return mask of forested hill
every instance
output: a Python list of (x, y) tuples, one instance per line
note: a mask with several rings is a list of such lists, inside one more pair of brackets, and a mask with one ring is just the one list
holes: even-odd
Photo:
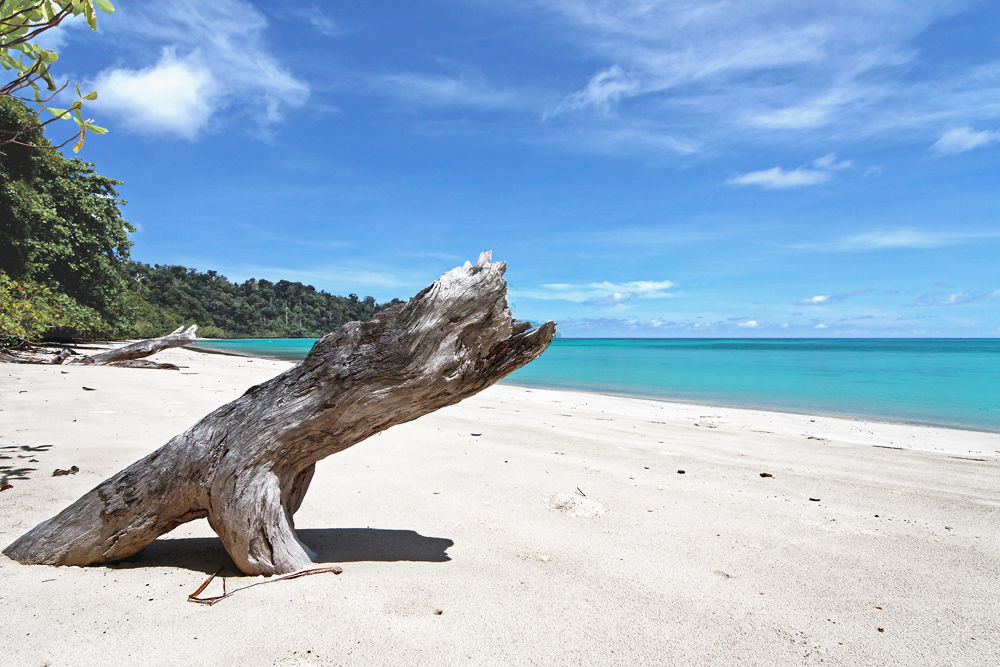
[(214, 271), (201, 272), (181, 266), (166, 266), (129, 262), (126, 268), (129, 279), (129, 290), (139, 298), (133, 302), (140, 308), (136, 315), (136, 333), (141, 336), (161, 335), (179, 326), (199, 325), (198, 335), (205, 337), (250, 338), (318, 338), (351, 321), (368, 319), (382, 309), (400, 302), (399, 298), (379, 305), (371, 295), (360, 299), (357, 295), (339, 296), (316, 290), (313, 286), (284, 280), (274, 282), (251, 279), (241, 283), (231, 282)]

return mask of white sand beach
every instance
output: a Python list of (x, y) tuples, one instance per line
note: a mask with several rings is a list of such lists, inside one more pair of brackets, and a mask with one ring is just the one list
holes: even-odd
[[(223, 565), (227, 591), (268, 579), (240, 576), (204, 519), (183, 525), (128, 562), (82, 568), (23, 565), (0, 556), (0, 663), (13, 666), (136, 665), (831, 665), (1000, 665), (1000, 434), (659, 402), (582, 393), (494, 386), (470, 400), (388, 431), (321, 462), (296, 521), (300, 536), (325, 563), (341, 565), (342, 575), (320, 574), (248, 588), (212, 606), (193, 604), (186, 598)], [(290, 366), (286, 363), (173, 349), (154, 357), (183, 367), (180, 372), (106, 367), (0, 365), (0, 473), (10, 488), (0, 493), (0, 547), (56, 513), (109, 476), (162, 445), (217, 407)], [(221, 576), (202, 595), (222, 594)], [(80, 472), (53, 478), (52, 471), (74, 467)]]

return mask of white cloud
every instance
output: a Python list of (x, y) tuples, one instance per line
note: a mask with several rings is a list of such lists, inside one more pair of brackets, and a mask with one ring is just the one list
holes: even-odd
[(755, 320), (751, 320), (740, 324), (739, 323), (738, 327), (743, 328), (758, 328), (758, 324)]
[(813, 328), (818, 329), (823, 329), (828, 328), (826, 324), (820, 323), (821, 324), (818, 324)]
[(194, 139), (205, 126), (219, 103), (217, 85), (210, 70), (201, 65), (201, 59), (195, 56), (183, 61), (178, 60), (172, 49), (164, 49), (161, 59), (156, 65), (140, 70), (115, 69), (102, 72), (93, 83), (100, 94), (93, 106), (97, 109), (114, 109), (128, 126), (143, 131), (172, 133), (190, 140)]
[(727, 183), (740, 186), (756, 185), (769, 189), (782, 189), (819, 184), (825, 182), (829, 179), (829, 174), (823, 171), (801, 168), (790, 171), (785, 171), (780, 166), (766, 170), (751, 172), (738, 177), (728, 179)]
[(941, 301), (941, 305), (955, 305), (967, 302), (973, 298), (973, 295), (967, 291), (962, 292), (950, 295)]
[(944, 132), (938, 140), (931, 146), (930, 150), (940, 155), (949, 155), (962, 153), (992, 143), (1000, 138), (1000, 132), (987, 130), (976, 132), (970, 127), (966, 126), (951, 129)]
[(93, 109), (110, 111), (120, 116), (124, 123), (139, 131), (155, 133), (172, 133), (187, 139), (194, 139), (209, 126), (212, 119), (224, 113), (252, 117), (262, 133), (280, 120), (285, 110), (303, 104), (310, 92), (309, 86), (292, 75), (265, 46), (264, 34), (268, 21), (250, 4), (241, 0), (218, 0), (208, 5), (190, 0), (176, 0), (169, 3), (148, 3), (119, 9), (113, 21), (105, 21), (109, 31), (139, 58), (159, 47), (160, 59), (155, 63), (140, 68), (116, 66), (102, 71), (93, 81), (100, 97), (93, 103)]
[(799, 300), (795, 302), (795, 305), (805, 306), (812, 305), (820, 305), (839, 301), (871, 292), (872, 288), (865, 288), (846, 293), (841, 293), (830, 295), (819, 295), (812, 297)]

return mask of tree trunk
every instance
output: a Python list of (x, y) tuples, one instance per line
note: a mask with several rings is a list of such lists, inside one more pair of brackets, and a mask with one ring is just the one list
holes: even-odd
[(405, 304), (386, 309), (365, 323), (351, 322), (317, 342), (305, 360), (274, 379), (249, 389), (242, 397), (218, 409), (156, 451), (107, 480), (58, 515), (31, 530), (2, 552), (23, 563), (81, 565), (119, 560), (137, 553), (155, 538), (188, 521), (206, 516), (238, 567), (247, 574), (286, 574), (310, 565), (310, 551), (297, 539), (292, 518), (308, 489), (316, 462), (382, 431), (457, 402), (484, 389), (543, 353), (556, 331), (551, 321), (529, 332), (530, 324), (513, 320), (506, 301), (505, 262), (491, 263), (490, 253), (483, 253), (475, 267), (468, 263), (449, 272)]
[[(81, 357), (76, 359), (70, 357), (68, 364), (101, 365), (119, 365), (129, 367), (153, 368), (169, 367), (173, 365), (164, 365), (132, 364), (124, 363), (150, 356), (165, 349), (187, 345), (197, 341), (196, 335), (197, 325), (193, 325), (185, 329), (179, 327), (170, 334), (162, 337), (140, 341), (115, 349), (93, 355)], [(60, 363), (67, 357), (60, 354), (56, 363)]]

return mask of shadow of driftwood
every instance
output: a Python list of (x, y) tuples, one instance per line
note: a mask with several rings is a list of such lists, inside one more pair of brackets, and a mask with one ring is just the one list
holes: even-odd
[(320, 561), (337, 563), (367, 561), (404, 561), (443, 562), (451, 560), (445, 551), (455, 543), (450, 539), (423, 536), (411, 530), (399, 530), (360, 528), (340, 528), (336, 529), (306, 529), (297, 531), (301, 541), (316, 552)]
[[(361, 528), (331, 528), (327, 529), (307, 529), (297, 531), (302, 542), (317, 552), (317, 563), (339, 563), (369, 561), (391, 562), (396, 561), (443, 562), (451, 560), (445, 551), (455, 544), (450, 539), (423, 536), (411, 530), (400, 530)], [(141, 552), (126, 560), (116, 563), (115, 567), (125, 568), (144, 567), (173, 567), (211, 574), (224, 567), (224, 576), (236, 576), (238, 572), (218, 537), (192, 538), (176, 538), (163, 537), (154, 541)]]

